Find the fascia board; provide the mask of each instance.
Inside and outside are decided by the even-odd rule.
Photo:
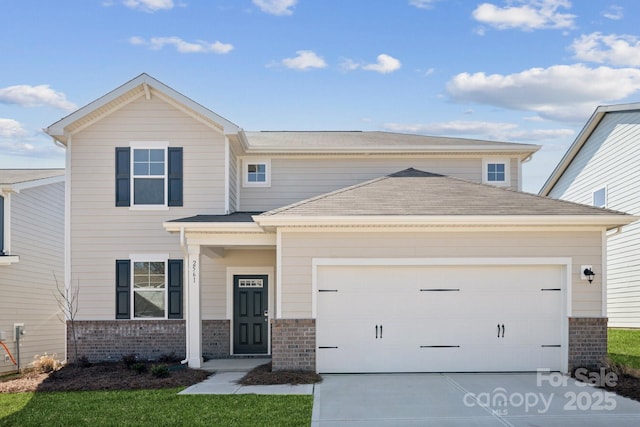
[[[448,225],[457,226],[491,225],[498,226],[596,226],[611,229],[629,224],[640,218],[629,215],[606,215],[562,216],[550,215],[546,216],[538,215],[516,216],[414,216],[410,215],[402,216],[302,216],[285,215],[263,216],[257,215],[252,218],[259,225],[263,227],[294,226],[366,226],[370,225],[385,226],[444,226]]]
[[[239,223],[199,222],[164,222],[163,225],[164,229],[169,232],[179,232],[183,230],[186,232],[211,232],[234,233],[265,233],[264,229],[254,223]]]

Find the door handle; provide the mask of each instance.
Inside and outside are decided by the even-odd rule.
[[[383,327],[384,326],[380,325],[380,339],[384,338],[383,337]]]
[[[497,326],[498,334],[497,332],[497,337],[500,338],[500,324],[498,324]]]
[[[502,338],[504,338],[505,328],[504,324],[502,324]]]
[[[375,325],[375,338],[378,339],[378,325]]]

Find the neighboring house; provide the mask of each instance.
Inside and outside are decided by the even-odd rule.
[[[56,299],[56,275],[62,287],[64,274],[64,169],[0,169],[0,338],[16,361],[19,353],[21,369],[33,362],[36,354],[56,354],[58,359],[65,359],[65,328]],[[4,348],[0,345],[0,374],[17,368]],[[19,325],[24,332],[20,337],[20,349],[17,348],[16,329]]]
[[[521,193],[521,167],[540,147],[533,145],[373,132],[247,132],[144,73],[50,126],[46,132],[66,147],[69,250],[66,255],[66,281],[82,283],[77,321],[79,353],[93,360],[115,360],[128,353],[151,359],[175,352],[192,367],[201,367],[203,359],[259,354],[272,356],[274,369],[309,369],[321,372],[526,371],[542,368],[567,371],[573,366],[597,364],[606,351],[603,239],[606,232],[635,218],[616,212]],[[588,265],[596,273],[592,284],[581,274]]]
[[[540,195],[626,212],[633,215],[640,215],[640,103],[598,107],[540,191]],[[609,232],[606,242],[608,270],[607,281],[607,312],[610,327],[640,327],[640,221]]]

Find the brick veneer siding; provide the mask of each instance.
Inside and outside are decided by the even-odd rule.
[[[87,358],[91,362],[120,360],[123,355],[135,353],[140,360],[156,360],[159,356],[174,353],[180,360],[185,358],[185,320],[115,320],[113,321],[75,321],[78,350],[78,356]],[[69,359],[73,360],[75,356],[73,339],[70,322],[67,322],[67,351]]]
[[[585,367],[589,369],[596,369],[601,366],[607,354],[607,318],[581,318],[575,317],[569,318],[568,335],[569,356],[568,367],[570,372],[579,367]]]
[[[315,371],[315,364],[316,332],[314,319],[274,319],[272,322],[272,370],[300,370]]]
[[[203,356],[210,359],[219,358],[226,358],[230,356],[230,320],[202,320],[202,348]]]

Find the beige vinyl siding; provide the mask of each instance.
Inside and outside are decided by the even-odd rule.
[[[607,113],[549,194],[552,197],[592,205],[592,192],[606,185],[607,191],[607,207],[635,215],[640,215],[640,171],[638,164],[640,153],[640,112]],[[610,327],[640,327],[640,222],[623,227],[621,233],[607,239],[607,309]]]
[[[447,158],[401,157],[391,155],[384,158],[374,156],[368,157],[338,158],[334,157],[320,158],[285,158],[271,157],[271,187],[241,187],[240,196],[240,209],[244,211],[264,211],[288,205],[292,203],[396,172],[412,167],[424,171],[446,175],[476,182],[482,182],[482,158],[453,157]],[[517,158],[511,162],[511,184],[514,189],[518,188]],[[243,161],[251,160],[251,157],[244,157]]]
[[[201,256],[201,311],[203,320],[217,320],[231,318],[232,312],[227,316],[227,269],[229,267],[271,267],[275,272],[276,257],[275,250],[226,250],[223,258],[210,258],[206,256]],[[270,283],[273,292],[275,288],[275,283]]]
[[[21,342],[21,367],[25,367],[33,361],[36,354],[56,354],[57,359],[64,360],[65,354],[64,325],[61,319],[62,315],[55,298],[56,286],[56,276],[60,286],[64,286],[64,183],[62,182],[22,190],[18,193],[11,194],[11,253],[20,257],[19,262],[14,264],[0,267],[0,330],[7,334],[6,344],[16,358],[13,323],[24,323],[26,332]],[[4,349],[0,349],[0,372],[15,370],[14,364],[5,362]]]
[[[601,247],[602,234],[598,232],[566,232],[556,231],[514,232],[374,232],[330,232],[326,229],[316,232],[282,232],[282,261],[281,268],[282,318],[311,318],[312,278],[312,259],[317,258],[456,258],[568,257],[573,259],[572,283],[573,289],[572,303],[574,316],[602,316],[601,278],[597,276],[592,285],[580,280],[580,266],[590,264],[597,272],[601,271],[602,252]]]
[[[163,221],[203,214],[225,214],[224,166],[225,158],[225,140],[223,135],[188,116],[156,97],[149,100],[141,98],[129,104],[73,136],[71,147],[71,278],[80,283],[81,291],[78,319],[111,320],[115,317],[115,259],[128,259],[131,254],[166,254],[171,258],[182,259],[184,255],[177,236],[166,232],[162,226]],[[184,193],[183,206],[160,210],[135,210],[128,207],[115,207],[115,147],[129,147],[130,141],[167,141],[171,147],[183,147],[183,183]]]

